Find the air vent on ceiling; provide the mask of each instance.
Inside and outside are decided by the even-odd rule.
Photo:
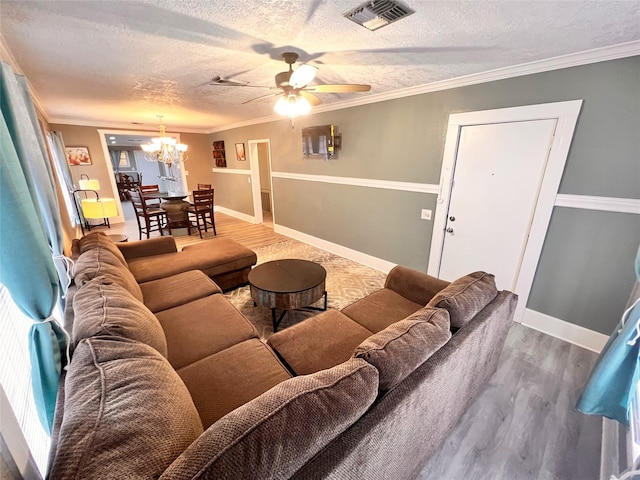
[[[415,11],[395,0],[370,0],[343,14],[343,16],[372,31],[376,30],[396,21],[415,13]]]

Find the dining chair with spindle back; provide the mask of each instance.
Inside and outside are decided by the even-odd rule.
[[[160,193],[159,185],[141,185],[140,190],[143,196],[148,193]],[[146,203],[148,207],[160,207],[161,202],[161,198],[153,199],[145,198]]]
[[[187,208],[187,212],[192,215],[195,215],[197,228],[201,239],[202,237],[202,228],[206,233],[210,225],[213,229],[214,235],[217,235],[215,224],[214,211],[214,189],[206,189],[204,190],[197,190],[193,192],[193,204]]]
[[[166,211],[158,207],[152,206],[148,206],[142,192],[140,186],[136,188],[128,191],[128,195],[131,201],[135,213],[139,231],[139,239],[142,240],[143,232],[149,239],[151,231],[159,231],[161,236],[163,235],[163,227],[167,227],[171,236],[171,228],[167,220],[167,216]]]

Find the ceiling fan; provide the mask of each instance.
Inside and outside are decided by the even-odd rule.
[[[308,113],[312,107],[322,103],[321,99],[310,92],[325,93],[339,93],[366,92],[371,89],[371,85],[355,84],[342,84],[308,85],[316,76],[318,68],[308,64],[303,64],[293,71],[293,64],[298,60],[298,54],[293,52],[286,52],[281,55],[285,63],[289,65],[289,70],[275,75],[275,87],[256,86],[236,81],[223,79],[219,76],[212,79],[211,85],[226,86],[253,87],[280,89],[280,91],[260,96],[243,102],[244,104],[274,96],[280,96],[274,108],[278,114],[292,117]]]

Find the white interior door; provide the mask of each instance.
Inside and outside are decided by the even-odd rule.
[[[438,277],[451,281],[474,271],[480,270],[495,274],[498,289],[516,291],[516,285],[532,223],[557,122],[556,118],[540,120],[465,126],[461,128],[456,156],[453,184],[446,218],[444,240]]]

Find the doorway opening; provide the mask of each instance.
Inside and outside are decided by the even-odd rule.
[[[273,197],[273,189],[271,171],[271,164],[270,143],[269,139],[248,140],[251,176],[254,216],[254,222],[257,224],[263,224],[273,229],[275,221],[275,217]]]

